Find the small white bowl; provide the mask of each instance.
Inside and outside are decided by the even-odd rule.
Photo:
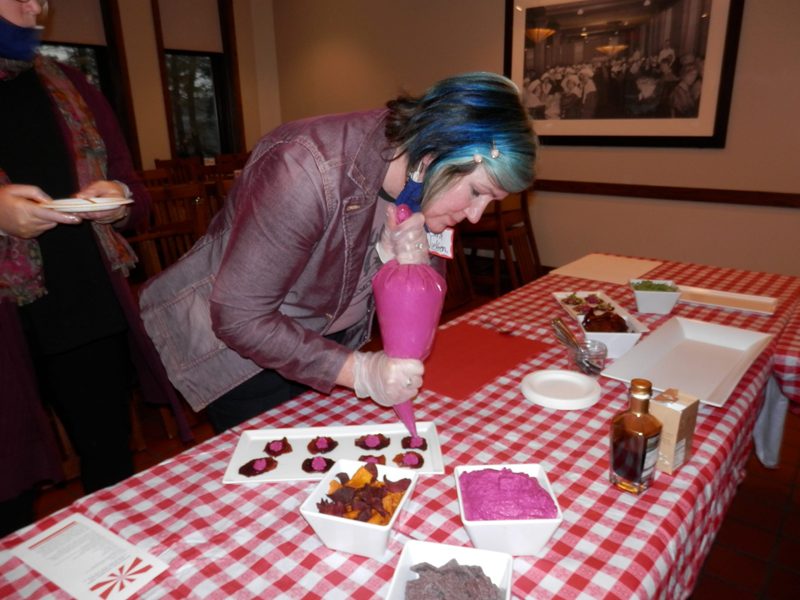
[[[420,563],[428,563],[435,567],[441,567],[454,558],[461,566],[479,566],[490,580],[503,591],[505,600],[511,600],[511,595],[513,568],[513,558],[510,554],[464,547],[412,540],[406,543],[401,554],[385,600],[404,600],[406,593],[406,583],[418,579],[418,574],[411,571],[411,567]]]
[[[637,306],[637,311],[641,313],[669,314],[679,299],[681,294],[672,280],[651,279],[651,280],[635,279],[630,281],[631,289],[633,290]],[[650,281],[654,283],[665,284],[675,287],[677,291],[657,291],[637,290],[633,286],[644,281]]]
[[[457,466],[454,470],[454,475],[458,497],[461,520],[475,548],[507,553],[517,556],[536,556],[544,547],[563,520],[563,515],[543,468],[537,464],[499,464],[497,465],[471,465]],[[552,497],[557,509],[557,516],[552,518],[509,520],[469,520],[465,518],[460,480],[460,475],[465,472],[490,469],[499,470],[504,468],[536,478],[541,486]]]
[[[327,497],[330,482],[335,478],[337,474],[343,472],[352,477],[359,468],[368,464],[357,461],[342,459],[334,464],[300,508],[300,512],[324,544],[331,549],[382,560],[387,549],[391,531],[399,515],[407,504],[418,479],[418,473],[405,469],[376,465],[379,479],[383,481],[384,475],[390,481],[398,481],[407,477],[411,482],[387,525],[378,525],[321,513],[316,506],[318,502]]]

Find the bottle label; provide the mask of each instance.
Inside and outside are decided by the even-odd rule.
[[[660,434],[651,437],[647,439],[646,444],[642,472],[642,480],[645,481],[649,479],[653,474],[658,457],[658,451],[660,439]]]

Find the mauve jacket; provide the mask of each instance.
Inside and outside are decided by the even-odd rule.
[[[367,317],[349,329],[342,346],[323,337],[351,302],[368,251],[379,191],[388,168],[391,152],[384,134],[386,110],[311,118],[282,125],[261,139],[220,213],[212,221],[207,232],[183,258],[148,283],[139,298],[143,322],[163,360],[171,381],[197,411],[263,369],[274,369],[288,379],[306,384],[324,393],[330,392],[349,353],[369,339],[374,306],[370,295]]]

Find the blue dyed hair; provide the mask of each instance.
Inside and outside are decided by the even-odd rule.
[[[390,110],[386,126],[387,140],[408,156],[409,168],[413,169],[429,154],[433,159],[426,169],[423,203],[453,183],[454,179],[472,172],[480,163],[484,166],[490,179],[508,193],[523,191],[533,184],[537,143],[530,118],[522,103],[518,89],[512,81],[495,73],[477,72],[455,76],[438,82],[419,97],[402,95],[386,104]]]

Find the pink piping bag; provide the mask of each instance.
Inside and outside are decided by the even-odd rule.
[[[388,356],[396,358],[414,358],[423,360],[429,355],[440,318],[446,290],[446,281],[430,264],[400,264],[394,259],[381,267],[373,279],[372,286],[376,303],[376,308],[384,349]],[[418,439],[412,399],[393,406],[395,411],[414,439]],[[400,204],[404,194],[398,198],[397,221],[401,222],[409,217],[412,211],[406,204]],[[421,188],[421,184],[409,180],[406,189],[413,183]]]

